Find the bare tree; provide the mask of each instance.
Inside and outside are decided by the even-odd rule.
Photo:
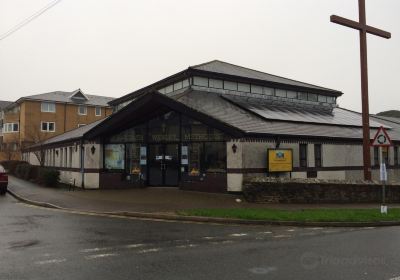
[[[11,134],[7,135],[7,142],[3,142],[1,146],[1,151],[3,155],[6,160],[12,160],[19,159],[20,150],[19,149],[19,138],[17,133],[13,133],[15,134]]]
[[[26,130],[25,137],[25,141],[23,144],[23,148],[31,148],[31,152],[35,155],[38,161],[40,166],[44,166],[46,158],[45,159],[46,155],[45,150],[43,143],[48,137],[40,130],[40,127],[32,126],[31,126]]]

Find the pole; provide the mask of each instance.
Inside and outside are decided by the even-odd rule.
[[[369,111],[368,88],[368,77],[367,54],[367,33],[365,29],[360,29],[360,50],[361,72],[361,78],[362,100],[362,115],[363,137],[363,160],[364,180],[371,180],[370,140],[369,117]],[[359,0],[359,21],[361,25],[365,26],[366,24],[365,0]]]

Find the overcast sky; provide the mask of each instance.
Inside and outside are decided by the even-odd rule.
[[[196,64],[217,59],[273,74],[343,91],[344,95],[339,100],[339,106],[359,111],[361,107],[359,57],[359,37],[357,31],[330,23],[329,16],[334,14],[358,20],[358,0],[350,0],[197,0],[64,0],[15,33],[0,42],[0,100],[14,100],[22,96],[59,90],[70,91],[81,88],[84,93],[119,97]],[[392,32],[391,40],[369,35],[368,40],[370,107],[371,114],[391,109],[400,110],[400,31],[400,0],[366,0],[368,24]],[[0,0],[0,34],[5,32],[46,5],[51,0]]]

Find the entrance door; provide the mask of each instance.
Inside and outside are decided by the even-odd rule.
[[[149,147],[149,185],[156,186],[164,185],[165,186],[177,186],[179,181],[179,155],[179,144],[150,144]]]

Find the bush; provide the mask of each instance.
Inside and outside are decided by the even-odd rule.
[[[58,170],[50,168],[42,167],[41,166],[38,170],[38,177],[39,183],[43,184],[46,186],[51,187],[55,187],[57,186],[59,181],[60,173]]]
[[[20,178],[27,180],[31,179],[31,173],[32,167],[31,165],[26,163],[21,163],[23,164],[18,164],[15,169],[15,175]]]
[[[16,168],[18,165],[23,164],[28,164],[28,163],[24,161],[14,160],[3,160],[5,161],[1,161],[0,164],[11,174],[15,174]]]

